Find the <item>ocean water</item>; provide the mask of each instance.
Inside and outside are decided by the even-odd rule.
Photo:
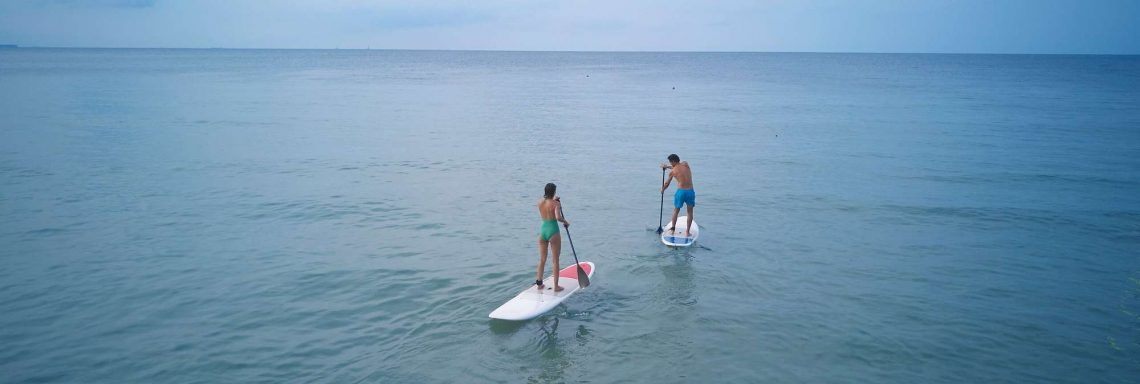
[[[624,382],[1122,383],[1140,378],[1140,57],[865,54],[439,52],[424,51],[112,50],[0,49],[0,382],[170,383],[277,382],[469,383]],[[539,319],[514,323],[489,320],[487,314],[533,281],[539,220],[535,207],[546,182],[558,183],[578,258],[598,264],[592,285]],[[658,240],[660,163],[671,152],[692,163],[701,237],[696,249],[668,250]],[[563,265],[573,258],[564,238]]]

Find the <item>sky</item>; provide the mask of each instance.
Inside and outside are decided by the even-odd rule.
[[[755,0],[751,1],[609,0],[477,0],[473,1],[319,0],[0,0],[0,44],[59,47],[269,48],[331,48],[584,51],[724,51],[1012,53],[1140,54],[1140,0]]]

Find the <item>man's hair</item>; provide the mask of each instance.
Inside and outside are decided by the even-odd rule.
[[[676,163],[680,161],[680,159],[678,155],[674,154],[670,154],[668,157],[668,160],[673,163]]]
[[[546,198],[552,198],[554,195],[556,191],[556,185],[553,183],[549,183],[545,185],[544,196]]]

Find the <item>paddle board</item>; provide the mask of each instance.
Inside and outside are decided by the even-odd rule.
[[[570,265],[559,272],[559,285],[565,289],[559,292],[553,292],[553,274],[543,280],[544,289],[538,290],[536,286],[532,285],[490,313],[489,317],[494,319],[509,320],[528,320],[536,317],[550,310],[575,293],[580,289],[577,277],[576,265]],[[582,266],[588,277],[592,277],[595,269],[593,262],[582,262],[578,264]]]
[[[663,228],[664,230],[661,235],[661,240],[665,245],[675,247],[687,247],[693,245],[699,236],[699,227],[695,221],[692,224],[691,236],[684,236],[685,230],[688,224],[687,220],[687,216],[679,216],[676,221],[677,229],[673,234],[669,233],[669,227],[667,226]]]

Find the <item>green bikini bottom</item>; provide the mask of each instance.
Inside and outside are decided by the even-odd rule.
[[[559,234],[559,230],[557,220],[553,219],[543,220],[542,224],[540,228],[540,234],[541,238],[545,241],[549,241],[553,236]]]

